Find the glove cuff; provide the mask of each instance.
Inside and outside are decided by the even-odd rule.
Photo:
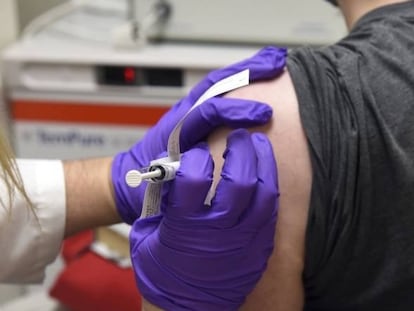
[[[139,168],[135,161],[132,161],[129,152],[124,152],[116,155],[112,161],[111,175],[114,192],[114,197],[117,210],[120,216],[124,222],[131,224],[138,218],[140,217],[142,205],[142,200],[143,196],[141,187],[136,188],[132,188],[127,185],[125,179],[126,174],[129,170]]]

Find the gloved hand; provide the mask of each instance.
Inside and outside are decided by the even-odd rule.
[[[208,74],[206,78],[193,88],[189,95],[172,107],[170,111],[163,116],[157,124],[147,132],[143,139],[130,149],[115,156],[112,165],[112,180],[114,188],[116,206],[120,215],[124,221],[130,224],[140,216],[145,190],[144,184],[137,188],[130,188],[125,181],[125,175],[130,170],[148,166],[151,161],[157,158],[159,154],[166,151],[169,136],[175,126],[201,95],[214,84],[226,77],[246,69],[250,68],[250,80],[255,81],[273,78],[280,74],[285,66],[287,52],[284,48],[266,47],[250,58],[225,68],[214,71]],[[191,112],[182,129],[180,139],[181,151],[185,151],[195,144],[203,139],[218,126],[227,126],[232,128],[253,126],[264,124],[270,119],[272,112],[271,108],[265,104],[254,101],[217,97],[210,99]]]
[[[250,134],[243,128],[229,134],[226,150],[224,154],[225,162],[211,207],[204,206],[204,201],[212,181],[213,163],[206,145],[201,144],[182,155],[180,167],[175,178],[170,184],[168,204],[161,215],[136,220],[130,232],[131,257],[140,293],[150,302],[166,310],[186,310],[211,311],[236,310],[255,286],[265,269],[268,258],[272,252],[279,197],[276,166],[271,145],[264,134]]]

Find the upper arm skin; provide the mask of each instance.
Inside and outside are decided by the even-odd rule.
[[[297,98],[289,74],[285,72],[275,80],[258,83],[231,92],[227,96],[261,101],[273,106],[273,118],[271,123],[263,127],[252,129],[254,131],[262,131],[266,133],[272,143],[277,163],[280,192],[279,210],[276,228],[275,247],[266,271],[256,287],[248,297],[241,310],[246,311],[266,310],[273,311],[298,311],[303,309],[304,295],[302,280],[302,274],[304,263],[305,235],[310,196],[311,180],[311,167],[306,139],[302,127],[299,115]],[[215,164],[215,177],[219,175],[223,163],[222,154],[225,148],[226,138],[229,130],[225,129],[216,132],[209,138],[210,148]],[[143,310],[161,310],[143,300]]]
[[[305,240],[305,235],[309,206],[312,174],[307,142],[301,123],[296,95],[289,73],[285,71],[282,75],[273,80],[254,84],[231,92],[226,96],[258,100],[271,105],[273,109],[273,118],[271,123],[263,127],[252,129],[266,133],[272,144],[277,163],[280,194],[279,208],[275,239],[275,247],[267,268],[262,278],[254,290],[248,297],[241,310],[245,311],[256,310],[285,310],[294,311],[303,309],[304,299],[304,293],[302,281],[302,274],[304,266]],[[223,161],[222,156],[225,146],[225,139],[229,130],[220,130],[210,137],[209,143],[215,164],[215,177],[219,175]]]

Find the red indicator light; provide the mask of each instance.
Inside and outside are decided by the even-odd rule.
[[[128,67],[124,69],[124,81],[130,83],[131,83],[135,82],[136,78],[135,68]]]

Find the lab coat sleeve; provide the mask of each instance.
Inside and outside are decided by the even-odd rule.
[[[37,283],[43,280],[46,266],[57,257],[63,239],[66,211],[64,175],[62,162],[55,160],[17,160],[17,164],[20,171],[25,188],[34,206],[34,213],[21,195],[16,193],[10,209],[0,206],[0,282],[9,283]],[[0,193],[2,201],[8,203],[7,191],[4,182],[0,180]]]

